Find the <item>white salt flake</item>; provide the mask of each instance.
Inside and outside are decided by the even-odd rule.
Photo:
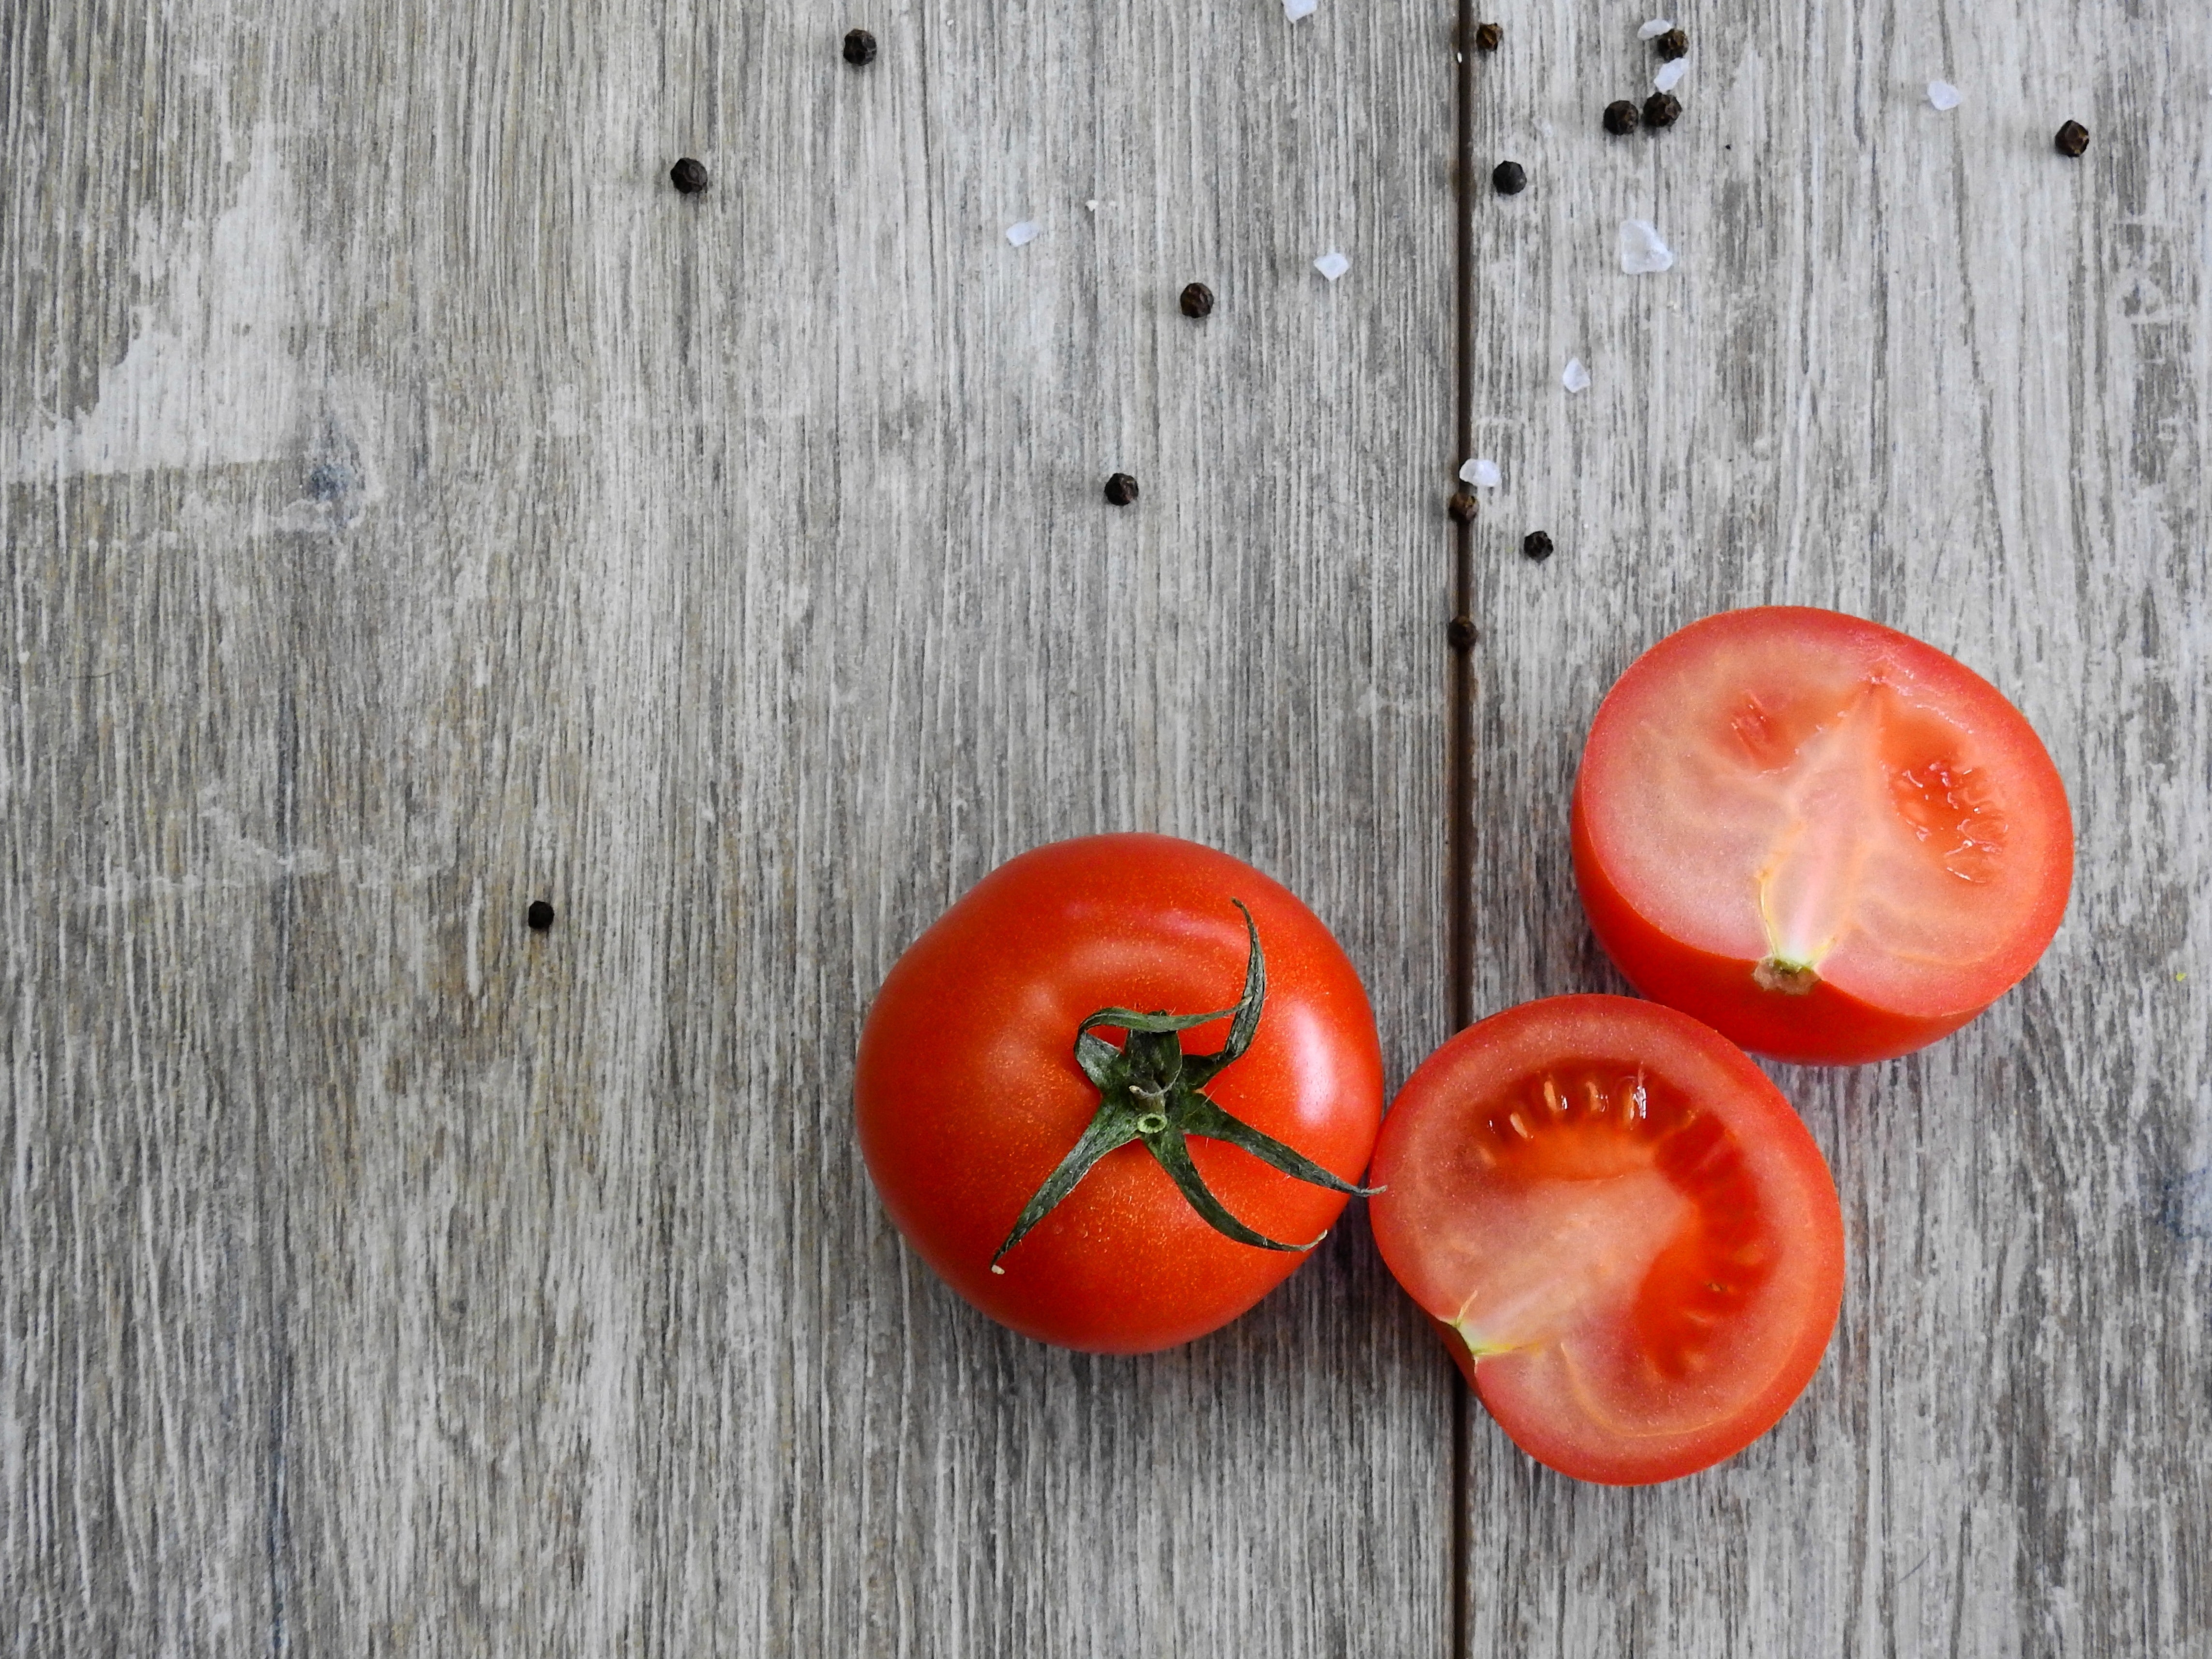
[[[1036,222],[1024,220],[1012,226],[1006,232],[1006,240],[1015,247],[1021,247],[1036,240],[1041,234],[1041,228]]]
[[[1638,30],[1638,38],[1642,40],[1650,40],[1667,32],[1674,27],[1672,20],[1656,18],[1644,22]]]
[[[1314,260],[1314,268],[1333,283],[1350,270],[1351,264],[1349,258],[1340,252],[1332,251]]]
[[[1685,58],[1673,59],[1662,64],[1654,76],[1653,83],[1656,89],[1662,93],[1671,92],[1680,82],[1687,72],[1688,60]]]
[[[1623,270],[1629,274],[1649,274],[1666,271],[1674,266],[1676,258],[1662,240],[1655,225],[1647,220],[1626,219],[1620,223],[1619,237],[1620,257]]]
[[[1565,390],[1571,393],[1578,393],[1588,389],[1591,383],[1589,373],[1578,357],[1571,357],[1565,366],[1561,382]]]
[[[1497,488],[1502,483],[1502,474],[1495,461],[1487,458],[1471,459],[1464,464],[1458,475],[1462,482],[1480,488]]]
[[[1299,21],[1310,15],[1317,9],[1318,0],[1284,0],[1284,12],[1287,20],[1293,22]]]
[[[1094,214],[1102,204],[1102,201],[1097,198],[1086,199],[1085,205],[1087,210]]]
[[[1958,106],[1961,100],[1958,88],[1947,82],[1936,80],[1928,83],[1927,96],[1931,105],[1939,111],[1948,111]]]

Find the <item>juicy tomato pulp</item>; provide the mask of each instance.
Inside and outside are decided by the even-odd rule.
[[[1195,1014],[1235,1006],[1245,975],[1249,937],[1234,899],[1248,905],[1265,953],[1266,996],[1251,1047],[1205,1085],[1218,1106],[1350,1182],[1366,1166],[1382,1114],[1382,1066],[1371,1009],[1356,971],[1322,922],[1287,889],[1235,858],[1192,842],[1152,835],[1108,835],[1058,842],[1024,854],[992,872],[940,918],[893,966],[866,1019],[858,1056],[855,1092],[860,1146],[885,1207],[907,1239],[954,1290],[989,1316],[1032,1337],[1077,1349],[1136,1353],[1187,1341],[1241,1315],[1308,1258],[1235,1241],[1210,1227],[1139,1143],[1112,1150],[993,1268],[994,1256],[1030,1200],[1083,1136],[1102,1099],[1072,1052],[1080,1023],[1104,1007]],[[1188,1150],[1204,1182],[1237,1218],[1274,1240],[1305,1245],[1330,1229],[1346,1198],[1275,1171],[1237,1146],[1194,1135]],[[1187,1054],[1218,1052],[1230,1033],[1227,1018],[1182,1033]]]
[[[1788,1103],[1741,1049],[1683,1013],[1628,998],[1583,994],[1522,1004],[1462,1031],[1423,1063],[1391,1106],[1371,1170],[1373,1232],[1387,1265],[1433,1320],[1489,1412],[1522,1449],[1564,1474],[1610,1485],[1644,1484],[1682,1476],[1734,1455],[1778,1420],[1814,1373],[1839,1310],[1844,1262],[1840,1204],[1820,1152]]]
[[[1572,811],[1574,862],[1583,903],[1599,941],[1638,990],[1704,1019],[1744,1047],[1792,1061],[1852,1064],[1908,1053],[1961,1026],[2027,974],[2056,933],[2071,884],[2072,830],[2063,785],[2026,719],[1989,684],[1943,653],[1881,625],[1818,609],[1766,606],[1716,615],[1665,638],[1629,668],[1601,705],[1582,760]]]

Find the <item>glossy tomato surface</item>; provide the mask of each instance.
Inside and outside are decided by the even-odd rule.
[[[1129,833],[1061,842],[1024,854],[992,872],[924,933],[891,969],[868,1017],[860,1048],[855,1092],[861,1148],[884,1206],[907,1239],[957,1291],[990,1316],[1044,1341],[1094,1352],[1146,1352],[1190,1340],[1244,1312],[1307,1258],[1235,1242],[1206,1224],[1140,1144],[1112,1150],[998,1265],[992,1259],[1030,1200],[1084,1133],[1101,1099],[1072,1053],[1079,1024],[1108,1006],[1192,1015],[1235,1006],[1244,981],[1249,935],[1235,900],[1249,907],[1265,953],[1267,992],[1253,1043],[1204,1091],[1226,1111],[1352,1182],[1365,1169],[1382,1114],[1382,1065],[1372,1012],[1356,971],[1322,923],[1282,885],[1229,855],[1172,837]],[[1271,1170],[1240,1148],[1193,1136],[1188,1146],[1202,1179],[1237,1218],[1275,1240],[1308,1243],[1331,1227],[1346,1198]],[[1231,1024],[1226,1018],[1182,1034],[1186,1054],[1221,1050]]]
[[[2026,975],[2056,933],[2070,889],[2074,837],[2064,787],[2036,732],[1999,691],[1951,657],[1895,630],[1832,611],[1766,606],[1715,615],[1666,637],[1630,667],[1600,706],[1581,763],[1571,813],[1577,881],[1595,936],[1638,990],[1702,1018],[1747,1048],[1802,1063],[1850,1064],[1906,1054],[1961,1026]]]
[[[1391,1106],[1370,1173],[1373,1235],[1394,1275],[1435,1322],[1485,1406],[1517,1445],[1553,1468],[1581,1480],[1621,1486],[1673,1480],[1733,1455],[1779,1420],[1815,1371],[1838,1316],[1844,1268],[1840,1204],[1820,1150],[1787,1102],[1743,1051],[1686,1014],[1633,999],[1585,994],[1529,1002],[1486,1019],[1446,1042],[1413,1075]]]

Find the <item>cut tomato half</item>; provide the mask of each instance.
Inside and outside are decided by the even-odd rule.
[[[1608,1485],[1644,1484],[1680,1477],[1732,1455],[1778,1422],[1814,1375],[1838,1316],[1844,1267],[1840,1204],[1820,1151],[1788,1103],[1743,1051],[1686,1014],[1635,999],[1586,994],[1529,1002],[1484,1020],[1443,1045],[1410,1079],[1389,1112],[1371,1170],[1373,1232],[1386,1264],[1438,1327],[1471,1385],[1511,1439],[1539,1461],[1570,1476]]]
[[[2044,746],[2021,714],[1990,684],[1945,653],[1878,623],[1809,607],[1761,607],[1715,615],[1666,637],[1629,667],[1598,709],[1581,763],[1572,810],[1575,871],[1598,940],[1639,991],[1699,1017],[1746,1048],[1797,1062],[1855,1063],[1908,1053],[1964,1024],[2026,975],[2055,934],[2069,892],[2074,839],[2064,787]]]

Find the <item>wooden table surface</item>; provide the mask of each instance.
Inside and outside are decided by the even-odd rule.
[[[2212,13],[2134,0],[1694,9],[1679,125],[1612,140],[1598,110],[1650,86],[1639,7],[1500,4],[1504,48],[1466,66],[1474,158],[1526,164],[1524,196],[1454,190],[1462,76],[1449,5],[1015,0],[848,5],[320,0],[313,5],[15,0],[0,17],[0,1652],[25,1654],[2168,1656],[2212,1651],[2212,725],[2207,582]],[[1596,699],[1644,645],[1717,608],[1792,600],[1871,615],[1962,656],[2027,712],[2069,783],[2081,844],[2071,912],[2041,968],[1976,1025],[1898,1063],[1776,1074],[1832,1163],[1850,1250],[1841,1324],[1810,1391],[1777,1431],[1723,1468],[1642,1492],[1575,1485],[1528,1462],[1468,1401],[1356,1215],[1279,1294],[1212,1338],[1133,1361],[1055,1352],[996,1328],[944,1290],[884,1220],[852,1142],[849,1091],[858,1021],[902,947],[994,864],[1051,837],[1144,827],[1209,841],[1284,878],[1338,932],[1372,989],[1393,1085],[1450,1029],[1448,621],[1457,554],[1470,562],[1473,1007],[1620,983],[1583,927],[1566,856],[1565,794]],[[1468,305],[1470,445],[1504,472],[1461,543],[1443,511],[1464,443],[1455,321]],[[1624,216],[1656,222],[1679,264],[1626,276],[1614,242]],[[1194,278],[1220,297],[1202,325],[1175,305]],[[864,70],[838,52],[854,23],[882,43]],[[712,170],[702,196],[669,187],[681,155]],[[2078,161],[2050,142],[2069,116],[2094,135]],[[1141,479],[1136,507],[1101,501],[1115,469]]]

